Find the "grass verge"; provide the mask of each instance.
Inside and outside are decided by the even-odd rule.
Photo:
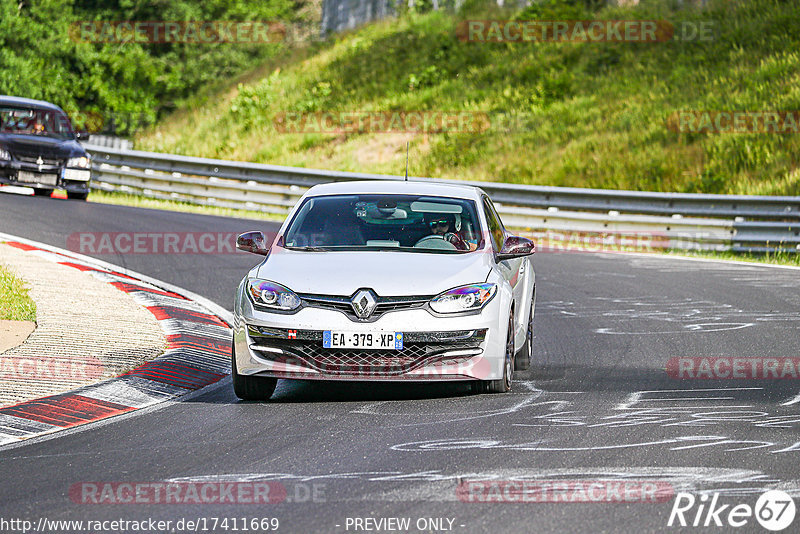
[[[10,271],[4,267],[0,265],[0,320],[36,321],[36,305],[28,294],[29,290],[21,279],[17,277]]]
[[[694,258],[739,261],[766,264],[793,266],[800,267],[800,253],[788,253],[784,252],[759,254],[741,253],[737,253],[726,251],[668,251],[664,254],[675,256],[685,256]]]
[[[200,205],[179,201],[154,199],[126,193],[110,192],[97,190],[93,190],[88,198],[92,202],[141,208],[153,209],[218,216],[258,220],[264,220],[282,222],[285,216],[252,210],[242,210],[220,207]]]

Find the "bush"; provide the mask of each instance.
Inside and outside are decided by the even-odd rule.
[[[61,0],[33,0],[29,2],[14,0],[0,0],[0,93],[51,101],[70,113],[79,127],[97,127],[97,117],[102,117],[102,129],[125,135],[154,122],[158,116],[175,109],[186,99],[204,88],[227,80],[256,63],[275,55],[279,48],[278,44],[204,44],[170,43],[160,44],[79,42],[73,24],[82,21],[199,21],[290,20],[295,3],[289,0],[274,0],[267,2],[256,0],[180,0],[165,2],[125,1],[93,1],[74,3]]]

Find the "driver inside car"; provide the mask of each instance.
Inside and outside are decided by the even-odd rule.
[[[455,246],[457,250],[475,250],[476,244],[465,242],[455,231],[455,217],[451,214],[431,214],[426,217],[426,221],[430,229],[432,235],[441,236],[444,240],[449,242]]]

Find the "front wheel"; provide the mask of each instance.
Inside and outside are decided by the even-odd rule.
[[[268,400],[273,394],[277,384],[277,378],[240,375],[237,370],[234,346],[232,341],[231,351],[232,355],[231,369],[234,392],[237,397],[243,400]]]
[[[509,316],[509,320],[503,370],[503,378],[498,380],[484,381],[477,383],[477,389],[487,393],[504,393],[510,391],[512,383],[515,364],[514,321],[514,314],[512,310]]]
[[[53,194],[53,189],[45,189],[35,188],[34,191],[34,195],[37,196],[44,196],[49,197]]]

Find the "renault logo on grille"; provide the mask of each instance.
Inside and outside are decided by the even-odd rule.
[[[351,300],[351,304],[355,313],[359,318],[364,319],[369,317],[375,309],[377,303],[377,299],[373,291],[368,289],[361,289],[355,293]]]

